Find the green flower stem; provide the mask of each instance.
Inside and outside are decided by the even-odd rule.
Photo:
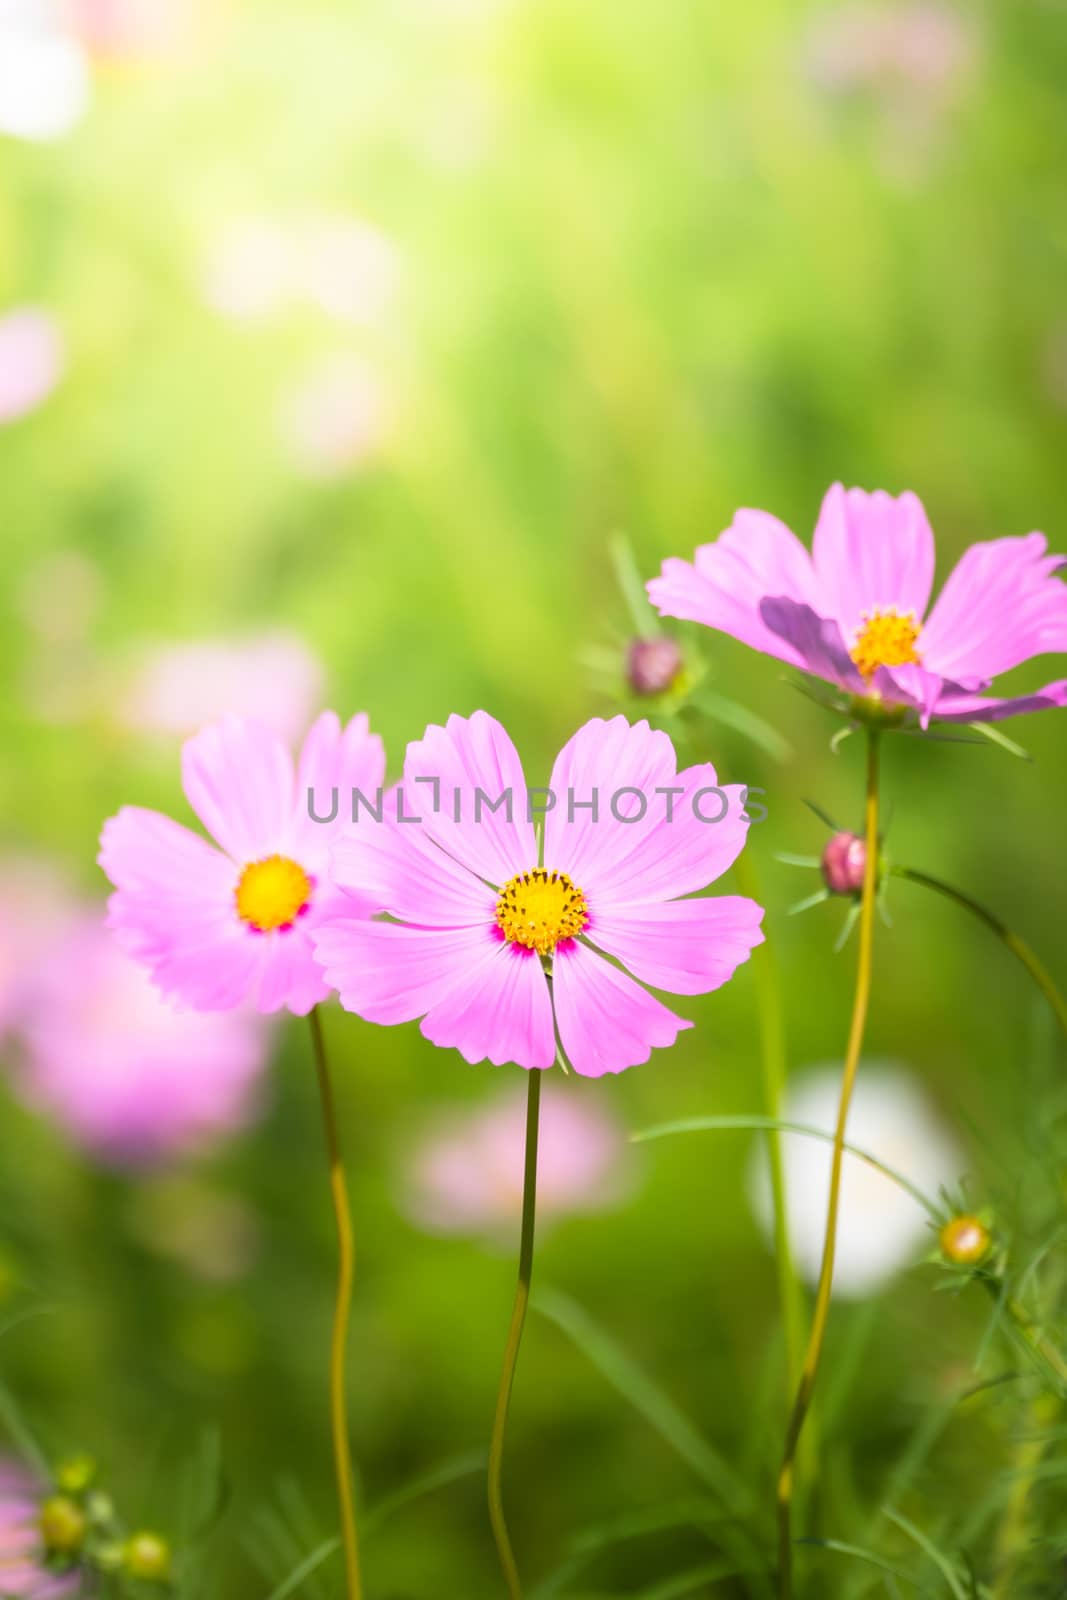
[[[986,925],[1007,947],[1023,965],[1052,1008],[1063,1032],[1067,1037],[1067,1004],[1048,971],[1023,939],[1012,931],[1001,919],[969,895],[932,875],[912,868],[890,864],[888,874],[933,890],[968,910]]]
[[[488,1477],[488,1501],[491,1526],[510,1600],[521,1600],[522,1588],[503,1509],[501,1478],[509,1403],[528,1305],[533,1263],[536,1201],[536,1187],[541,1070],[533,1069],[528,1071],[528,1090],[523,1197],[518,1278],[497,1398],[490,1447]]]
[[[854,1001],[833,1146],[825,1239],[809,1340],[788,1428],[777,1487],[779,1592],[783,1600],[791,1600],[793,1592],[792,1513],[797,1451],[815,1389],[830,1307],[847,1119],[861,1054],[870,997],[879,851],[879,730],[871,725],[867,730],[867,772],[865,821],[866,857],[859,924],[859,951]]]
[[[332,1199],[338,1238],[338,1278],[331,1348],[330,1373],[330,1403],[335,1469],[345,1563],[347,1600],[361,1600],[362,1594],[354,1503],[353,1471],[347,1423],[346,1386],[346,1356],[354,1274],[354,1245],[345,1171],[342,1158],[333,1093],[318,1007],[312,1008],[309,1016],[326,1140]]]

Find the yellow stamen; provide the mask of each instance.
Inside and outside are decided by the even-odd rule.
[[[921,658],[915,647],[920,633],[920,626],[911,612],[901,615],[892,610],[884,612],[876,609],[869,613],[864,613],[863,625],[850,653],[853,661],[862,676],[869,680],[880,666],[891,667],[907,664],[921,664]]]
[[[250,863],[243,869],[235,893],[236,908],[239,917],[257,931],[265,932],[290,926],[310,901],[312,889],[310,880],[298,863],[286,857],[276,854],[261,860]]]
[[[588,909],[584,894],[565,873],[536,868],[514,876],[501,890],[496,907],[496,921],[508,941],[536,951],[542,955],[550,953],[561,940],[575,937],[582,932],[588,922]]]

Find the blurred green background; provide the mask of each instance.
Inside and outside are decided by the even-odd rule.
[[[1067,38],[1058,6],[641,3],[604,0],[380,0],[367,4],[147,0],[33,18],[73,42],[87,79],[47,139],[0,128],[0,317],[27,307],[49,319],[62,364],[49,392],[0,424],[3,857],[54,861],[83,895],[104,901],[94,857],[101,819],[128,801],[188,814],[178,784],[179,731],[146,729],[129,710],[140,662],[157,646],[289,631],[325,664],[324,703],[371,714],[394,772],[425,724],[484,705],[512,730],[534,783],[577,724],[613,703],[582,666],[589,650],[619,650],[632,630],[608,551],[623,531],[644,576],[722,530],[739,504],[771,509],[806,538],[831,480],[919,492],[939,538],[939,577],[969,541],[1040,528],[1062,549],[1067,363]],[[233,1501],[213,1537],[203,1595],[261,1599],[334,1524],[323,1375],[334,1250],[306,1025],[279,1026],[263,1119],[207,1156],[145,1173],[112,1172],[5,1091],[0,1112],[1,1316],[49,1308],[2,1340],[5,1381],[51,1453],[90,1449],[131,1517],[178,1529],[180,1478],[217,1422]],[[396,1154],[432,1107],[484,1102],[518,1071],[468,1067],[407,1028],[379,1030],[333,1010],[327,1020],[352,1171],[359,1254],[350,1411],[366,1506],[486,1442],[515,1269],[508,1248],[421,1233],[397,1205]],[[768,1513],[784,1401],[774,1265],[745,1198],[752,1135],[720,1133],[648,1145],[630,1198],[612,1212],[563,1219],[540,1242],[536,1276],[577,1300],[745,1476]],[[918,1079],[965,1151],[979,1201],[994,1191],[1040,1230],[1062,1178],[1038,1125],[1059,1061],[1024,975],[997,943],[953,908],[898,884],[879,949],[869,1047]],[[783,981],[791,1068],[841,1056],[855,953],[833,954],[842,907],[785,915],[818,882],[774,853],[819,853],[826,833],[803,799],[859,825],[861,741],[829,753],[833,721],[732,640],[691,635],[715,687],[787,735],[793,754],[779,762],[726,726],[700,732],[722,775],[766,786],[769,814],[751,844]],[[893,738],[884,762],[893,856],[965,886],[1017,925],[1063,976],[1063,723],[1049,714],[1014,724],[1033,765],[991,748]],[[707,1493],[690,1469],[557,1325],[532,1315],[520,1363],[506,1472],[513,1536],[531,1581],[562,1565],[581,1531]],[[973,1369],[989,1310],[978,1295],[931,1295],[935,1273],[921,1268],[834,1312],[822,1433],[828,1468],[823,1531],[916,1562],[914,1546],[870,1517],[913,1430]],[[716,996],[677,1003],[697,1027],[622,1079],[565,1087],[633,1130],[676,1117],[762,1109],[752,966]],[[480,1600],[500,1592],[477,1472],[473,1471],[393,1512],[366,1539],[372,1595]],[[997,1395],[952,1416],[904,1507],[958,1539],[992,1475],[1008,1468],[1016,1412]],[[697,1575],[688,1588],[655,1587],[714,1558],[715,1542],[692,1528],[603,1543],[559,1594],[745,1594]],[[177,1219],[235,1205],[251,1245],[222,1277],[175,1253]],[[830,1555],[806,1557],[812,1595],[847,1593],[848,1564]],[[0,13],[0,57],[21,25],[18,5]],[[327,1566],[306,1594],[338,1592]]]

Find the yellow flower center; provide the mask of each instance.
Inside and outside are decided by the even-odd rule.
[[[311,881],[299,864],[289,858],[276,854],[262,860],[250,863],[242,871],[234,894],[238,916],[259,933],[290,926],[309,903],[312,890]]]
[[[536,951],[542,955],[550,953],[561,940],[575,937],[582,932],[588,921],[588,909],[584,894],[565,873],[536,868],[511,878],[501,890],[496,905],[496,922],[508,941]]]
[[[914,613],[899,614],[891,610],[884,613],[877,609],[864,616],[863,624],[851,652],[851,657],[861,675],[868,681],[881,666],[892,667],[907,664],[921,664],[921,658],[916,648],[921,626],[915,621]]]

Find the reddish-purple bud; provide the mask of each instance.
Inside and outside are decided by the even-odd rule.
[[[866,844],[862,837],[846,832],[839,832],[829,840],[822,853],[821,864],[822,874],[827,887],[833,895],[856,895],[862,891],[866,864]]]
[[[638,695],[649,696],[664,693],[671,687],[682,669],[683,661],[681,650],[673,639],[666,637],[633,640],[629,647],[627,658],[627,676],[630,687]]]

